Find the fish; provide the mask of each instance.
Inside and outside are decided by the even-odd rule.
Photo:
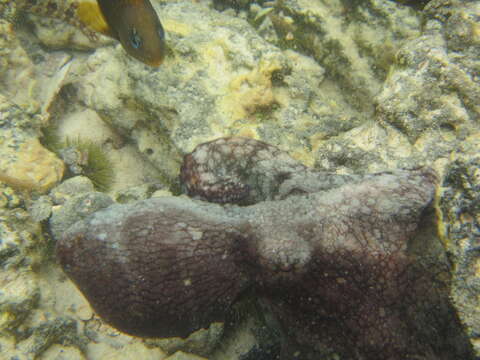
[[[57,19],[79,28],[90,40],[97,41],[99,33],[118,40],[129,55],[150,66],[157,67],[163,62],[166,53],[165,32],[156,12],[149,0],[100,0],[96,1],[76,0],[3,0],[0,4],[0,17],[8,12],[8,7],[14,7],[16,12],[25,12]]]
[[[165,32],[156,12],[149,0],[98,0],[97,3],[84,2],[79,4],[78,11],[78,15],[81,20],[91,28],[103,34],[114,38],[118,40],[126,52],[131,56],[144,63],[153,67],[159,66],[163,61],[166,53],[165,36]],[[98,17],[98,12],[95,7],[98,6],[104,21]]]

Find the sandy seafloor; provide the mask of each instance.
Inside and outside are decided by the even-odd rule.
[[[308,167],[339,174],[365,173],[429,165],[437,171],[440,179],[434,203],[438,237],[452,265],[451,299],[475,353],[480,356],[479,260],[480,222],[480,1],[432,0],[422,9],[387,0],[286,0],[282,1],[160,0],[152,1],[166,31],[168,51],[163,65],[153,69],[127,55],[117,41],[101,36],[94,42],[77,29],[59,19],[21,12],[12,1],[0,1],[0,299],[0,359],[250,359],[259,339],[254,320],[246,314],[224,339],[221,324],[186,339],[143,340],[125,335],[103,323],[56,262],[49,219],[72,196],[93,191],[93,181],[114,200],[123,202],[178,193],[178,175],[183,155],[192,151],[197,145],[224,136],[246,136],[275,145]],[[66,152],[66,141],[92,142],[105,157],[112,175],[99,179],[85,168],[85,151],[78,148]]]

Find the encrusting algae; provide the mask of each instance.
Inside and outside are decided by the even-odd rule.
[[[18,10],[61,20],[79,28],[90,40],[96,40],[98,33],[117,39],[128,54],[145,64],[156,67],[162,63],[166,52],[164,30],[156,13],[149,0],[99,0],[95,2],[84,0],[5,0],[0,2],[0,17],[7,17],[9,8],[14,7]]]

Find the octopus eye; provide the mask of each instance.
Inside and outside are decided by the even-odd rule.
[[[133,48],[137,49],[141,46],[142,42],[142,40],[135,27],[133,27],[131,31],[130,38],[131,46],[132,44]]]

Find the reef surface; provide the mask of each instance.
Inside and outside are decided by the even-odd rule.
[[[0,284],[0,345],[3,357],[23,359],[93,359],[141,357],[145,359],[253,359],[279,355],[282,339],[291,339],[301,350],[317,352],[330,342],[299,332],[303,319],[288,315],[289,299],[271,301],[273,295],[244,294],[233,308],[233,317],[184,338],[141,339],[120,333],[101,319],[62,271],[53,254],[59,234],[113,202],[128,203],[160,196],[178,196],[183,192],[204,201],[239,201],[238,206],[259,206],[259,202],[294,201],[289,197],[333,190],[345,182],[355,184],[370,173],[432,167],[439,176],[433,203],[438,220],[429,213],[409,243],[415,262],[442,269],[442,283],[452,300],[446,308],[453,310],[477,357],[480,353],[478,257],[479,210],[477,204],[480,125],[479,3],[475,0],[430,0],[422,9],[411,7],[412,1],[368,0],[361,1],[161,0],[151,1],[165,29],[167,50],[163,66],[154,70],[128,56],[116,41],[101,36],[94,42],[64,20],[19,12],[16,1],[0,0]],[[254,153],[252,159],[242,160],[242,146],[211,168],[198,151],[190,156],[196,164],[183,174],[197,183],[179,182],[183,158],[199,145],[230,136],[240,136],[263,141],[265,148],[288,154],[282,162]],[[98,176],[89,165],[90,151],[64,145],[78,140],[93,142],[102,152],[113,175],[106,187],[108,194],[95,193]],[[248,288],[268,293],[248,269]],[[346,348],[333,344],[336,351],[324,357],[337,360]],[[422,324],[434,324],[451,318],[421,319]],[[266,272],[264,267],[251,265],[257,275]],[[221,172],[231,172],[230,178],[224,179]],[[323,184],[315,179],[321,171]]]

